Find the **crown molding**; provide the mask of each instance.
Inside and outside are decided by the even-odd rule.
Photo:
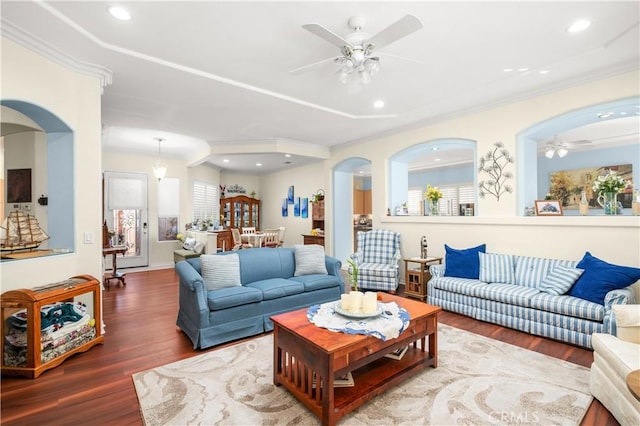
[[[100,82],[102,92],[106,86],[112,83],[113,72],[109,69],[102,66],[79,61],[28,32],[18,27],[4,19],[0,18],[1,35],[31,51],[52,61],[72,71],[85,75],[98,78]]]

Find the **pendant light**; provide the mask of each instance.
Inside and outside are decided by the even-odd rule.
[[[159,182],[166,176],[167,168],[166,164],[162,161],[161,156],[161,142],[165,140],[165,139],[157,137],[159,138],[153,138],[158,141],[158,156],[157,160],[153,169],[155,178],[156,177]]]

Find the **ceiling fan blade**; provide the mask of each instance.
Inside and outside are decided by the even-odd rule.
[[[344,39],[320,24],[313,23],[303,25],[302,27],[307,30],[330,43],[335,45],[339,47],[348,46],[352,45]]]
[[[300,67],[289,71],[289,73],[295,75],[300,74],[309,70],[316,67],[323,65],[324,63],[336,61],[337,57],[330,57],[317,62]]]
[[[592,141],[582,139],[584,140],[580,140],[570,141],[567,143],[574,145],[579,145],[588,144],[592,143]]]
[[[423,65],[426,63],[423,61],[421,61],[396,55],[383,52],[376,52],[376,54],[380,56],[384,56],[409,62],[421,65]]]
[[[423,25],[419,18],[413,15],[409,14],[389,26],[372,37],[366,42],[368,43],[374,44],[375,48],[378,49],[388,45],[422,28]]]

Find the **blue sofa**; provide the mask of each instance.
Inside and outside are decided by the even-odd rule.
[[[221,253],[213,256],[225,256],[237,253],[240,265],[240,285],[207,291],[201,271],[201,257],[178,262],[175,267],[179,280],[179,310],[176,324],[193,342],[194,348],[203,349],[229,341],[262,333],[274,329],[270,316],[338,299],[345,290],[345,285],[340,272],[341,263],[338,259],[325,255],[325,264],[328,274],[315,274],[296,276],[295,248],[253,248]]]
[[[572,295],[571,283],[566,291],[549,291],[544,284],[550,281],[546,278],[556,268],[566,271],[583,267],[583,263],[587,259],[593,263],[597,261],[596,268],[606,264],[592,257],[583,259],[581,262],[513,255],[498,255],[510,259],[508,266],[500,265],[501,271],[495,274],[496,281],[482,281],[484,271],[480,270],[478,278],[446,276],[446,265],[431,265],[430,272],[432,277],[427,284],[427,302],[441,307],[446,310],[462,314],[479,320],[493,323],[525,332],[592,349],[591,337],[592,333],[601,333],[616,334],[615,318],[612,314],[612,306],[616,304],[634,304],[635,300],[633,289],[629,287],[615,289],[602,294],[603,304]]]

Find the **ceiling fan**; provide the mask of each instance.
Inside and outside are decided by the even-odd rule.
[[[339,66],[339,79],[353,89],[357,89],[362,85],[368,84],[371,80],[371,76],[375,75],[380,69],[380,56],[374,56],[374,50],[384,47],[422,28],[423,24],[416,16],[409,14],[372,36],[362,30],[366,22],[365,18],[361,16],[354,16],[349,19],[348,24],[354,31],[343,38],[320,24],[315,23],[303,25],[303,28],[340,48],[341,56],[334,56],[290,71],[291,74],[299,74],[328,62],[336,62]],[[381,51],[377,55],[385,55]]]
[[[582,140],[570,141],[560,140],[556,134],[553,138],[547,141],[543,149],[544,149],[545,156],[549,159],[553,158],[556,153],[560,159],[564,157],[569,153],[569,148],[573,146],[578,145],[590,144],[592,142],[588,140]]]

